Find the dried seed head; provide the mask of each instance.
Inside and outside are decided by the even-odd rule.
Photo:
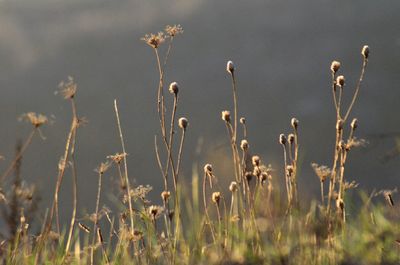
[[[181,129],[186,130],[187,126],[188,126],[188,122],[187,118],[183,117],[182,117],[178,120],[178,124]]]
[[[297,130],[299,122],[296,118],[292,118],[291,120],[291,124],[294,129]]]
[[[341,76],[338,76],[336,80],[336,84],[340,87],[343,88],[345,83],[345,79],[343,75],[339,75]]]
[[[354,118],[351,123],[351,127],[354,131],[358,126],[358,120],[355,118]]]
[[[99,173],[101,175],[105,173],[109,168],[111,166],[111,162],[109,161],[105,161],[107,162],[102,162],[95,170],[95,172]]]
[[[177,24],[179,25],[175,25],[173,26],[167,25],[165,29],[166,33],[171,37],[175,37],[176,35],[181,34],[183,33],[183,29],[182,29],[181,25]]]
[[[252,180],[253,176],[252,172],[246,172],[245,175],[245,179],[248,181],[246,182],[250,182]]]
[[[231,74],[233,74],[235,69],[234,65],[232,61],[228,61],[227,64],[227,68],[226,66],[227,72],[229,72]]]
[[[229,123],[230,121],[230,111],[226,110],[223,110],[221,114],[222,120],[224,120],[224,121]]]
[[[342,64],[338,61],[334,61],[336,60],[332,61],[331,66],[331,71],[334,73],[336,73],[339,69],[341,65]]]
[[[106,157],[109,159],[110,159],[117,164],[120,164],[121,162],[128,154],[124,153],[117,153],[114,155],[110,155]]]
[[[248,141],[245,139],[244,138],[241,142],[241,145],[240,146],[243,151],[247,150],[249,147]]]
[[[288,136],[288,140],[290,144],[293,144],[295,139],[295,135],[293,134],[289,134]]]
[[[229,190],[232,192],[236,192],[237,190],[237,182],[233,181],[232,181],[229,187]]]
[[[343,128],[343,124],[345,122],[341,119],[339,119],[336,124],[336,129],[337,131],[341,131]]]
[[[364,59],[368,59],[370,50],[369,47],[370,46],[364,45],[362,49],[361,54],[363,55]]]
[[[246,123],[246,119],[243,117],[241,117],[240,120],[239,120],[241,124],[245,124]]]
[[[204,166],[204,170],[205,174],[211,174],[212,172],[212,165],[211,164],[207,164]]]
[[[169,92],[172,94],[177,95],[179,91],[178,83],[176,82],[172,82],[169,87]]]
[[[314,171],[319,178],[321,182],[323,182],[327,179],[326,178],[330,176],[332,172],[331,169],[326,166],[322,165],[318,165],[317,163],[312,163],[311,165],[314,170]]]
[[[140,39],[150,46],[155,49],[156,49],[165,41],[165,37],[163,32],[160,32],[156,34],[150,33],[152,34],[147,34],[142,38]]]
[[[219,192],[213,192],[212,195],[212,201],[217,204],[219,204],[220,199],[221,197],[221,193]]]
[[[48,119],[45,115],[39,114],[32,112],[28,112],[28,113],[21,115],[20,120],[25,120],[30,123],[36,128],[38,128],[44,124],[48,123]]]
[[[164,202],[167,202],[170,196],[170,191],[163,191],[161,194],[161,196]]]
[[[284,134],[280,134],[279,139],[279,143],[283,145],[286,145],[287,141],[287,140]]]
[[[264,172],[262,172],[261,175],[260,180],[261,184],[263,184],[267,181],[268,177],[268,173]]]
[[[160,215],[163,210],[163,208],[159,206],[155,205],[151,205],[148,209],[148,213],[155,219]]]
[[[70,99],[74,98],[75,95],[77,90],[77,85],[74,81],[73,77],[69,76],[67,81],[62,81],[58,86],[60,90],[62,95],[63,95],[64,99]]]
[[[258,155],[254,155],[253,157],[252,155],[252,162],[253,166],[258,167],[260,164],[260,157]]]

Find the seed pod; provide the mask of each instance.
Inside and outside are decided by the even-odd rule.
[[[230,111],[224,110],[223,112],[222,110],[221,117],[223,121],[224,119],[224,121],[229,123],[230,121]]]
[[[235,69],[234,65],[232,61],[229,61],[228,60],[226,69],[228,73],[233,74]]]
[[[247,150],[249,147],[248,141],[244,139],[241,141],[241,145],[240,146],[243,151]]]
[[[173,94],[177,95],[179,91],[178,83],[176,82],[172,82],[169,87],[169,91],[172,95]]]
[[[295,138],[294,134],[289,134],[288,136],[288,140],[290,144],[293,144],[295,139]]]
[[[287,140],[284,134],[280,134],[279,139],[279,143],[283,145],[286,145],[287,141]]]
[[[219,204],[220,199],[221,197],[221,193],[219,192],[213,192],[212,195],[212,201],[217,204]]]
[[[252,155],[252,162],[253,166],[258,167],[260,164],[260,157],[258,155],[254,155],[253,157]]]
[[[291,124],[295,131],[296,130],[297,130],[299,122],[296,118],[292,118],[291,120]]]
[[[237,190],[237,182],[233,181],[232,181],[229,187],[229,190],[232,192],[236,192]]]
[[[186,130],[186,129],[188,125],[188,121],[185,117],[181,117],[178,121],[178,124],[181,129]]]
[[[339,119],[336,124],[336,129],[337,131],[341,131],[343,128],[343,123],[344,123],[342,119]]]
[[[351,123],[351,127],[354,131],[358,126],[358,120],[355,118],[354,118]]]
[[[370,50],[369,51],[369,46],[365,45],[364,45],[362,49],[361,53],[365,59],[368,59]]]
[[[339,75],[341,76],[338,76],[336,80],[336,84],[340,87],[343,88],[345,83],[345,79],[343,75]]]
[[[212,172],[212,165],[210,164],[206,164],[204,167],[204,172],[207,174],[211,174]]]
[[[341,65],[341,63],[337,61],[333,60],[335,61],[332,61],[331,66],[331,71],[334,73],[336,73],[339,69]]]
[[[241,117],[240,120],[239,120],[241,124],[245,124],[246,123],[246,119],[243,117]]]
[[[170,191],[163,191],[161,194],[161,196],[164,202],[167,202],[170,196]]]

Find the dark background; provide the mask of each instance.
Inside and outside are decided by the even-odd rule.
[[[282,153],[278,141],[278,134],[290,131],[290,119],[294,116],[300,120],[301,169],[299,177],[303,197],[308,199],[318,192],[319,183],[310,166],[311,161],[331,166],[333,152],[335,116],[330,87],[330,64],[333,58],[342,62],[341,72],[346,76],[345,94],[348,101],[360,72],[362,46],[367,43],[371,49],[370,61],[361,93],[351,116],[359,119],[358,137],[367,139],[370,143],[368,147],[351,152],[346,177],[360,183],[360,188],[368,190],[395,187],[399,184],[398,157],[383,163],[382,157],[395,147],[395,137],[381,138],[375,134],[399,132],[400,32],[400,1],[327,1],[323,0],[287,1],[178,0],[174,1],[38,0],[33,1],[2,0],[0,6],[0,154],[6,157],[0,164],[2,172],[12,159],[17,139],[25,139],[30,129],[29,125],[16,121],[20,114],[33,111],[52,116],[53,124],[42,128],[47,140],[36,138],[24,157],[22,171],[25,180],[38,186],[43,199],[41,213],[51,200],[57,174],[57,164],[63,152],[71,117],[69,103],[54,93],[59,82],[73,75],[79,87],[77,97],[78,113],[89,120],[88,124],[78,130],[77,149],[79,188],[79,214],[94,210],[97,176],[93,169],[109,155],[121,151],[113,109],[113,100],[118,98],[122,124],[126,142],[130,175],[135,184],[150,184],[155,188],[151,195],[155,203],[160,203],[159,193],[162,188],[162,179],[157,167],[153,147],[154,135],[159,133],[155,101],[158,78],[153,50],[139,40],[144,34],[161,30],[168,24],[181,24],[186,32],[176,39],[166,77],[166,83],[177,80],[180,85],[180,104],[177,116],[186,116],[190,121],[184,153],[182,174],[189,184],[193,168],[201,173],[204,162],[212,163],[217,176],[225,183],[233,178],[230,168],[230,152],[224,124],[220,117],[221,110],[233,108],[230,81],[225,69],[227,60],[234,60],[237,70],[240,117],[245,115],[249,128],[249,141],[253,153],[260,154],[264,163],[271,164],[277,170],[273,177],[281,179]],[[70,216],[71,198],[71,175],[67,172],[60,197],[62,217]],[[117,190],[115,169],[104,178],[105,190],[101,204],[112,205],[106,194]]]

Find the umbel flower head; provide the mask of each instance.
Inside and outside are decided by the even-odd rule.
[[[177,25],[172,25],[174,26],[167,25],[165,29],[165,31],[170,37],[174,37],[179,34],[182,34],[183,32],[183,28],[179,24]]]
[[[44,115],[35,113],[36,112],[29,112],[22,115],[21,114],[20,120],[25,120],[30,123],[36,128],[37,128],[48,122],[48,118]]]
[[[140,39],[150,46],[155,49],[157,49],[164,41],[165,43],[165,37],[163,32],[159,32],[156,34],[152,34],[154,33],[148,34],[147,34],[143,37]]]

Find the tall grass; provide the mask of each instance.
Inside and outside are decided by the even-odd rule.
[[[353,148],[363,145],[365,141],[355,137],[359,124],[356,118],[349,122],[353,107],[356,103],[369,59],[369,46],[364,46],[361,51],[362,67],[356,86],[353,91],[344,88],[346,84],[344,76],[339,74],[341,62],[333,61],[330,68],[332,78],[331,85],[334,107],[336,111],[335,142],[332,167],[311,163],[320,183],[321,196],[307,203],[299,190],[301,176],[298,172],[301,134],[301,122],[295,118],[290,119],[292,130],[287,134],[280,134],[277,143],[282,146],[284,168],[282,177],[258,155],[250,155],[251,142],[247,135],[246,118],[240,116],[238,97],[240,90],[236,81],[240,76],[231,60],[227,62],[226,70],[231,80],[233,104],[233,118],[230,110],[221,111],[221,117],[226,129],[232,156],[231,168],[234,175],[228,187],[222,187],[210,160],[204,166],[204,173],[194,172],[190,187],[180,175],[185,148],[186,133],[190,133],[190,124],[186,117],[177,117],[181,88],[177,81],[165,85],[165,76],[174,41],[183,31],[179,25],[165,27],[165,31],[147,35],[142,39],[154,52],[158,84],[155,90],[157,95],[155,105],[158,115],[159,131],[155,136],[154,151],[163,185],[159,205],[149,201],[150,186],[134,185],[129,175],[124,137],[117,100],[113,101],[121,152],[106,157],[96,170],[98,177],[94,211],[88,218],[78,222],[77,211],[79,189],[75,155],[77,130],[84,120],[78,116],[76,103],[77,85],[72,78],[60,85],[63,97],[71,103],[72,119],[63,154],[60,161],[52,205],[41,224],[42,230],[36,234],[31,229],[31,223],[41,223],[28,217],[38,207],[34,188],[22,186],[19,168],[23,158],[35,136],[48,121],[45,116],[29,113],[24,116],[32,125],[33,129],[23,144],[19,144],[15,156],[0,178],[3,191],[7,190],[6,178],[15,171],[13,188],[1,194],[2,212],[9,231],[8,235],[1,235],[0,258],[4,264],[362,264],[398,264],[400,260],[399,253],[399,216],[393,197],[394,191],[379,191],[368,194],[360,192],[362,203],[359,210],[349,215],[350,196],[346,196],[348,190],[357,187],[357,183],[351,182],[346,178],[347,158]],[[120,212],[111,213],[108,209],[99,207],[103,192],[102,180],[112,167],[118,173],[121,200],[117,202],[120,206]],[[72,198],[73,206],[70,223],[60,222],[58,197],[66,171],[71,171],[73,190]],[[384,197],[388,203],[387,207],[373,203],[378,195]],[[344,96],[351,98],[349,106],[344,106]],[[285,187],[278,186],[282,179]],[[102,231],[109,231],[108,236]]]

